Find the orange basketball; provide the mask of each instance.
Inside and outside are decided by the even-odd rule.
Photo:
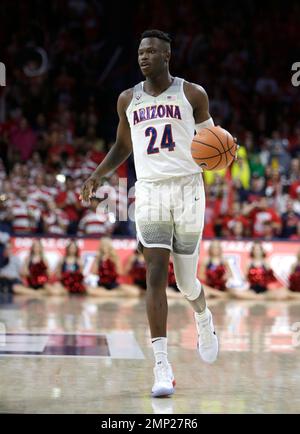
[[[229,132],[219,126],[212,126],[214,127],[204,128],[194,136],[191,147],[192,156],[195,162],[204,170],[220,170],[227,167],[231,164],[235,157],[237,149],[237,145]]]

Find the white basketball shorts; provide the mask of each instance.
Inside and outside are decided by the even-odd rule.
[[[153,248],[156,247],[169,249],[175,253],[182,255],[193,255],[198,248],[202,235],[204,222],[205,202],[205,195],[203,181],[201,173],[180,177],[176,177],[161,181],[148,181],[138,180],[135,185],[135,217],[138,241],[145,247]]]

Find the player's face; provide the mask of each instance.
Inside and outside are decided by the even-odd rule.
[[[165,43],[157,38],[144,38],[141,42],[138,51],[138,62],[142,73],[145,77],[158,74],[164,71],[168,67],[169,57],[169,52]]]

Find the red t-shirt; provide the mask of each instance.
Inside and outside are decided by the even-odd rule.
[[[71,145],[67,143],[65,144],[57,144],[49,148],[48,152],[51,156],[58,155],[62,155],[60,154],[65,153],[69,156],[74,156],[75,152],[75,148]]]
[[[71,222],[72,221],[78,220],[79,216],[79,213],[77,209],[73,203],[76,201],[80,202],[79,201],[79,194],[75,192],[67,191],[61,191],[56,198],[56,201],[57,205],[63,205],[63,207],[62,208],[67,215]]]
[[[264,234],[264,223],[267,222],[281,223],[281,220],[279,216],[273,209],[269,208],[262,210],[255,208],[249,215],[250,218],[252,222],[253,236],[254,237],[259,238],[263,236]]]
[[[289,195],[292,197],[290,198],[296,199],[297,197],[297,188],[300,187],[300,181],[294,181],[296,182],[292,183],[289,189]]]
[[[236,222],[241,222],[245,229],[246,229],[250,226],[249,219],[242,215],[233,216],[227,215],[226,214],[223,218],[222,224],[223,228],[223,231],[227,232],[232,233],[233,229],[234,226]]]

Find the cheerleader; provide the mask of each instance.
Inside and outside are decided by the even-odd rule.
[[[136,292],[136,295],[143,295],[147,287],[146,280],[146,265],[144,257],[142,253],[138,249],[137,248],[131,256],[130,256],[128,261],[126,265],[124,273],[132,278],[133,285],[122,285],[128,290],[132,289],[132,293]]]
[[[88,291],[89,295],[98,296],[107,296],[111,297],[118,296],[126,296],[137,295],[135,290],[131,285],[119,284],[119,278],[121,274],[121,267],[120,260],[115,249],[113,247],[111,239],[104,237],[101,240],[99,249],[91,269],[91,273],[98,276],[98,286],[94,288],[89,287]]]
[[[223,257],[221,245],[219,241],[213,241],[210,245],[208,251],[208,258],[201,266],[199,272],[199,277],[202,282],[204,282],[204,286],[205,294],[209,297],[224,298],[228,298],[227,288],[226,284],[232,273],[229,266],[227,262]]]
[[[295,264],[292,266],[291,273],[289,277],[289,298],[295,298],[299,299],[300,297],[300,249],[299,251],[296,260]]]
[[[67,245],[63,259],[59,263],[56,268],[55,273],[56,278],[58,281],[52,285],[48,285],[48,290],[50,295],[56,295],[77,294],[86,294],[86,288],[84,284],[83,265],[80,258],[80,254],[78,246],[76,242],[73,240]]]
[[[242,298],[251,298],[251,294],[249,297],[247,296],[252,293],[252,298],[257,299],[257,298],[278,299],[282,300],[288,298],[288,293],[286,289],[281,287],[266,257],[266,253],[259,241],[255,241],[250,252],[250,262],[247,269],[247,280],[248,278],[250,292],[247,291]]]
[[[26,286],[21,288],[17,293],[19,294],[36,295],[38,290],[39,295],[46,294],[47,284],[49,277],[48,273],[49,267],[48,263],[45,257],[44,250],[42,244],[40,240],[34,240],[31,247],[28,257],[25,259],[21,274],[22,274],[23,279],[26,283]]]

